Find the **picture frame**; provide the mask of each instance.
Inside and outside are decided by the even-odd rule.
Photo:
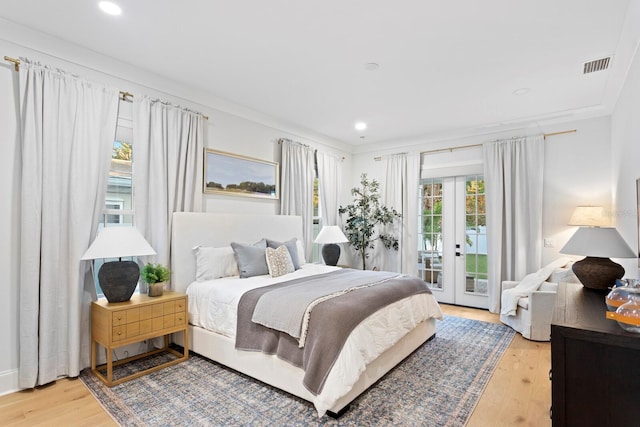
[[[250,197],[279,200],[279,163],[207,148],[205,148],[204,167],[203,192],[209,194],[218,194],[234,196]]]

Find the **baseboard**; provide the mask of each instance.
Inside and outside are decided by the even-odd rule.
[[[15,392],[19,390],[18,381],[18,369],[13,369],[15,370],[11,370],[0,372],[0,396],[8,394]]]

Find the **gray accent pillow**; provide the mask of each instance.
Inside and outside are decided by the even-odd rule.
[[[251,245],[233,242],[231,244],[239,271],[240,278],[246,278],[254,276],[269,274],[265,253],[266,251],[266,243],[265,238]]]
[[[293,238],[285,242],[280,242],[266,238],[267,247],[271,248],[276,249],[280,246],[284,245],[288,250],[292,260],[295,270],[300,269],[300,265],[299,261],[297,245],[297,239]]]

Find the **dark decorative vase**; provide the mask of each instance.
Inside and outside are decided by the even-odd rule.
[[[135,290],[137,285],[140,273],[139,267],[137,263],[132,261],[114,261],[104,263],[98,272],[98,277],[102,291],[109,303],[122,302],[128,301]]]
[[[614,286],[616,279],[622,278],[626,272],[621,265],[614,262],[608,258],[594,257],[587,256],[587,257],[573,264],[572,270],[584,287],[596,290],[605,291]]]

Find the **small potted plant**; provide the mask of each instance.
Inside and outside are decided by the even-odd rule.
[[[141,276],[143,281],[148,284],[148,295],[152,297],[163,295],[164,283],[170,278],[170,272],[168,268],[160,264],[147,263],[141,270]]]

